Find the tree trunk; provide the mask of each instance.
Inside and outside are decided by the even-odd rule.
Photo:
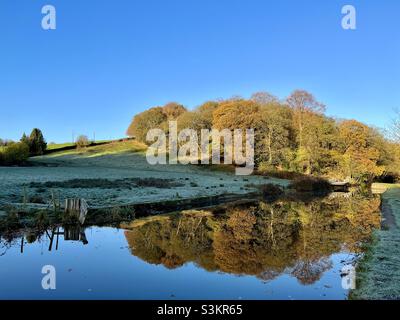
[[[272,159],[273,161],[272,154],[272,131],[271,129],[268,135],[268,142],[269,158],[269,164],[272,165]]]

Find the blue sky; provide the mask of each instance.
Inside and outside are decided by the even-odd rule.
[[[42,129],[48,141],[64,142],[72,140],[72,133],[92,136],[95,131],[97,140],[123,137],[133,115],[150,107],[176,100],[191,109],[206,100],[240,95],[246,97],[257,91],[268,91],[283,98],[296,88],[306,89],[327,105],[327,114],[343,118],[353,118],[378,126],[383,126],[388,123],[394,108],[400,108],[400,1],[396,0],[325,0],[217,0],[84,0],[0,0],[0,138],[18,139],[24,131],[29,132],[34,126]],[[57,31],[44,31],[41,27],[41,7],[47,4],[55,5],[57,12]],[[357,31],[343,30],[341,26],[341,7],[346,4],[355,5],[357,12]]]

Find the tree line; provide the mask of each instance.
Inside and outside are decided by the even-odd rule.
[[[325,114],[325,105],[319,101],[309,92],[302,90],[295,90],[283,101],[266,92],[259,92],[252,95],[250,99],[235,97],[225,100],[207,101],[193,110],[187,110],[183,105],[174,102],[161,106],[151,108],[134,116],[126,134],[146,143],[147,130],[158,128],[168,131],[168,120],[177,120],[179,130],[186,128],[195,129],[200,136],[200,129],[246,129],[253,128],[255,132],[255,161],[258,171],[267,173],[288,172],[359,182],[371,182],[374,178],[389,175],[397,176],[400,170],[400,147],[398,141],[388,138],[378,129],[355,120],[346,120],[329,117]]]
[[[42,155],[46,153],[47,147],[47,143],[45,139],[41,130],[37,128],[34,128],[29,136],[24,133],[19,141],[17,142],[10,140],[6,140],[0,139],[0,166],[19,165],[25,164],[29,157]],[[86,135],[79,135],[76,140],[74,146],[78,149],[85,148],[89,146],[95,141],[91,142]]]
[[[27,159],[31,156],[43,155],[47,148],[47,144],[42,133],[40,129],[34,128],[29,137],[24,133],[22,137],[19,142],[9,141],[5,141],[0,139],[0,165],[20,165],[26,162]]]

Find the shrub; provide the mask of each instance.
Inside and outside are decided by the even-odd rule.
[[[25,162],[29,157],[29,148],[27,144],[23,143],[11,143],[3,152],[1,157],[0,155],[0,163],[7,165],[21,164]]]
[[[80,135],[77,139],[76,141],[76,145],[78,149],[85,148],[90,144],[88,137],[84,135]]]
[[[308,177],[304,176],[306,177],[296,178],[291,185],[291,188],[294,188],[296,191],[301,192],[326,192],[331,190],[332,188],[331,184],[326,180],[321,178],[313,177],[308,176]]]

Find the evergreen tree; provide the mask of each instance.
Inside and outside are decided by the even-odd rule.
[[[47,147],[47,144],[40,129],[34,128],[31,133],[29,140],[29,144],[30,154],[33,155],[43,155]]]
[[[22,138],[21,136],[20,142],[24,143],[30,147],[30,140],[28,136],[24,133],[23,132]]]

